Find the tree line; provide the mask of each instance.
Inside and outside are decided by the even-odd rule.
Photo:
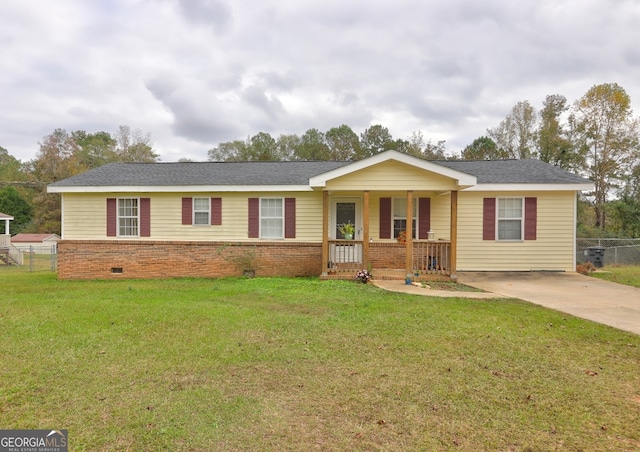
[[[264,161],[319,160],[353,161],[363,159],[391,149],[428,160],[460,159],[483,160],[536,158],[593,180],[595,191],[581,195],[579,206],[579,236],[610,235],[640,237],[640,122],[631,109],[631,99],[623,88],[614,82],[593,86],[579,99],[570,104],[562,94],[547,95],[539,111],[526,100],[518,102],[500,123],[459,151],[447,152],[445,141],[431,142],[418,130],[405,139],[395,139],[386,127],[379,124],[372,125],[358,135],[347,124],[334,127],[324,132],[313,127],[301,135],[281,135],[275,138],[265,131],[246,138],[221,143],[208,151],[208,161]],[[46,193],[46,185],[110,162],[157,162],[160,158],[150,145],[150,135],[121,125],[115,133],[56,130],[39,142],[39,151],[34,160],[22,164],[0,146],[0,211],[12,214],[16,219],[12,224],[12,232],[60,232],[60,196]]]
[[[111,162],[154,162],[159,160],[159,155],[151,148],[151,136],[128,126],[120,126],[114,133],[77,131],[69,133],[62,129],[57,129],[41,140],[35,159],[23,163],[11,155],[5,148],[0,147],[0,212],[12,215],[14,219],[10,226],[10,232],[14,235],[20,232],[45,233],[61,233],[61,210],[60,195],[46,193],[46,186],[50,183],[70,177]],[[4,233],[4,223],[0,228],[0,233]]]
[[[209,161],[286,161],[293,160],[316,161],[352,161],[364,159],[388,150],[394,150],[430,160],[447,159],[445,141],[434,142],[425,139],[421,132],[416,131],[407,139],[394,139],[388,129],[381,125],[372,125],[359,136],[347,125],[343,124],[323,132],[315,128],[310,129],[300,136],[295,134],[281,135],[276,139],[266,132],[260,132],[243,140],[235,140],[221,143],[208,151]]]

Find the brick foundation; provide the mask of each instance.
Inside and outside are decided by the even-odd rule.
[[[404,269],[406,264],[406,245],[392,242],[385,242],[383,243],[371,243],[369,246],[369,258],[371,263],[371,267],[377,269]]]
[[[256,276],[317,276],[322,272],[322,243],[292,242],[236,242],[232,243],[218,242],[101,241],[63,240],[58,242],[58,278],[63,279],[123,279],[146,278],[197,277],[218,277],[241,276],[244,270],[251,266],[252,260]]]
[[[188,277],[208,277],[212,278],[240,276],[253,265],[256,276],[319,276],[322,271],[322,243],[296,242],[179,242],[143,241],[92,241],[64,240],[58,242],[58,278],[63,279],[122,279]],[[372,269],[405,269],[406,246],[396,243],[370,243],[369,256]]]

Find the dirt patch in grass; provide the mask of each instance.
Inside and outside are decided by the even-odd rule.
[[[436,290],[450,291],[465,292],[486,292],[481,289],[476,288],[462,284],[450,281],[424,281],[431,289]]]

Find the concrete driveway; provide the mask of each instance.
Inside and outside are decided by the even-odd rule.
[[[527,301],[536,304],[637,334],[640,334],[640,288],[613,283],[575,273],[535,272],[458,272],[458,279],[460,283],[498,294]]]

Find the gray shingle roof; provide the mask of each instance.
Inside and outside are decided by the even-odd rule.
[[[307,185],[310,178],[347,165],[352,162],[314,161],[288,161],[286,162],[196,162],[174,163],[111,163],[75,176],[50,184],[53,187],[162,186],[184,186],[213,185],[224,186],[245,185]],[[439,165],[475,176],[479,184],[581,184],[589,181],[578,176],[538,160],[523,160],[475,161],[434,161]]]
[[[560,168],[535,159],[524,159],[520,160],[470,161],[439,161],[433,162],[440,165],[475,176],[479,184],[578,184],[591,182],[590,181]]]
[[[303,185],[309,184],[309,178],[348,164],[350,162],[322,162],[293,161],[289,162],[204,162],[166,163],[111,163],[72,177],[50,184],[57,187],[90,186],[157,186],[212,185]]]

